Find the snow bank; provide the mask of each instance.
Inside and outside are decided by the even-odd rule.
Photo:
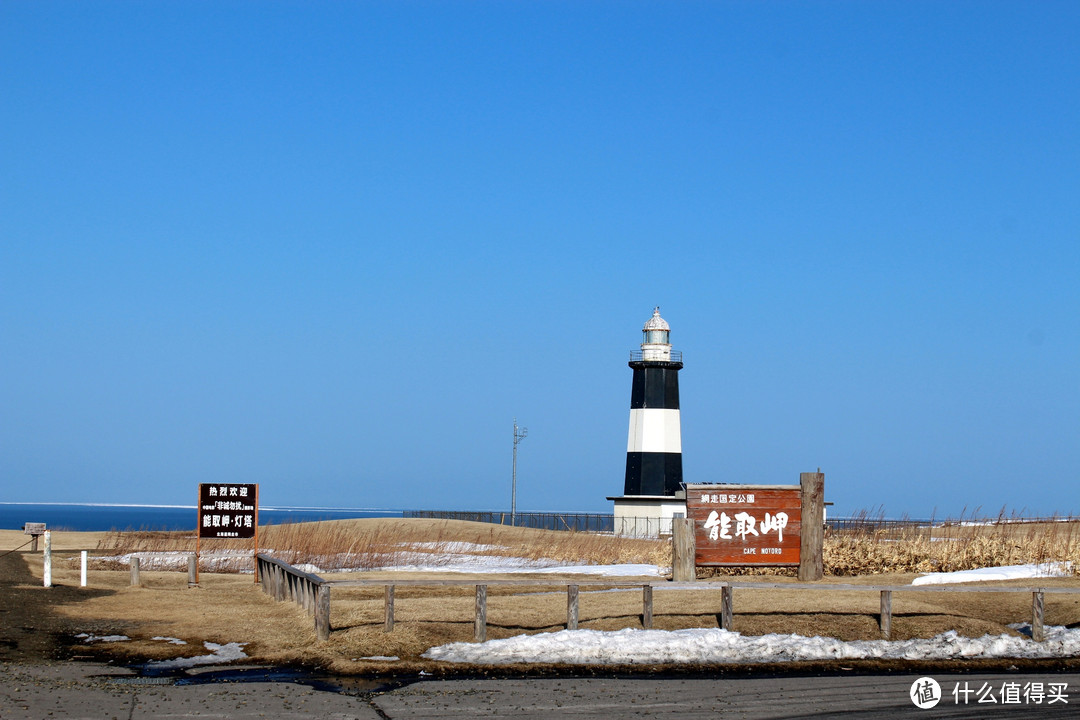
[[[582,574],[591,575],[629,577],[645,576],[658,577],[666,574],[666,568],[643,564],[593,565],[552,565],[520,558],[514,558],[483,556],[466,557],[466,559],[451,564],[427,565],[420,564],[380,568],[380,570],[388,570],[412,572],[436,572],[485,573],[513,574],[518,573],[562,574]]]
[[[462,573],[506,574],[526,573],[579,574],[606,576],[633,577],[641,576],[664,577],[671,569],[648,564],[584,565],[561,565],[552,560],[457,553],[437,554],[415,553],[411,552],[392,558],[392,564],[369,569],[375,571]],[[321,564],[302,564],[295,566],[303,572],[322,575],[335,572],[368,571],[361,568],[350,570],[349,558],[324,558]],[[424,562],[429,556],[431,561]]]
[[[431,648],[422,657],[443,662],[494,665],[515,663],[608,664],[645,664],[762,663],[827,660],[885,659],[930,660],[985,658],[1060,658],[1080,655],[1080,631],[1055,626],[1045,628],[1046,640],[1040,644],[1026,638],[1006,635],[966,638],[950,631],[932,638],[903,641],[843,641],[831,638],[774,634],[744,637],[740,633],[717,629],[697,629],[670,631],[628,629],[614,632],[580,630],[528,635],[479,643],[453,643]]]
[[[484,553],[493,551],[504,550],[505,546],[497,545],[473,543],[465,541],[451,541],[437,542],[414,542],[401,546],[405,549],[432,550],[450,553]]]
[[[193,553],[185,551],[139,551],[115,556],[90,556],[90,561],[115,562],[125,565],[130,565],[132,558],[139,558],[140,568],[147,571],[185,571],[188,566],[188,559]],[[251,550],[221,550],[201,552],[200,557],[200,567],[209,572],[232,571],[251,572],[252,554]]]
[[[87,633],[80,633],[74,637],[82,639],[85,643],[102,642],[118,642],[127,641],[131,638],[125,635],[114,635],[100,636]]]
[[[192,657],[178,658],[161,661],[153,661],[146,663],[145,668],[149,670],[167,670],[193,667],[197,666],[226,663],[249,657],[242,651],[246,643],[229,643],[222,645],[204,641],[205,648],[211,651],[211,654]]]
[[[1067,562],[1046,562],[1048,563],[983,568],[945,573],[933,573],[927,574],[913,580],[912,585],[946,584],[979,581],[1000,581],[1018,579],[1027,579],[1045,577],[1061,577],[1071,575],[1072,564]]]

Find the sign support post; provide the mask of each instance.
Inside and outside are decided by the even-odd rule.
[[[820,472],[800,473],[800,482],[802,513],[802,524],[800,536],[800,556],[798,579],[803,582],[823,580],[824,500],[824,474]]]
[[[199,570],[200,548],[202,533],[202,514],[203,510],[202,503],[202,486],[200,483],[199,490],[199,499],[197,518],[196,541],[196,546],[194,560],[194,574],[193,585],[188,586],[198,587],[199,581]]]
[[[259,546],[258,535],[258,507],[259,487],[256,483],[255,488],[254,530],[253,567],[254,584],[259,584],[258,563],[258,550]]]
[[[691,582],[696,579],[695,560],[695,542],[692,518],[672,518],[672,546],[673,550],[672,569],[672,582]]]

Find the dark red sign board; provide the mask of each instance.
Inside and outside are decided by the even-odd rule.
[[[800,560],[801,486],[713,484],[691,484],[686,486],[687,517],[693,521],[695,542],[695,563],[699,566],[798,566]]]
[[[254,538],[258,521],[258,484],[199,484],[198,533],[200,538]]]

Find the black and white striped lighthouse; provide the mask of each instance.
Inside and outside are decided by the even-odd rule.
[[[680,491],[682,480],[681,435],[678,372],[683,366],[681,353],[671,351],[669,324],[661,317],[658,306],[643,327],[643,340],[640,351],[632,352],[629,366],[633,372],[624,492],[624,496],[673,496]]]

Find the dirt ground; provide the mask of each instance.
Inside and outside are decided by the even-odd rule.
[[[419,657],[430,646],[473,639],[474,597],[473,587],[397,586],[395,604],[396,624],[392,633],[383,632],[383,588],[336,588],[332,591],[331,636],[327,642],[316,641],[312,618],[294,603],[272,601],[248,575],[202,573],[199,588],[188,588],[186,572],[141,572],[141,587],[131,587],[128,571],[91,570],[87,588],[79,587],[78,547],[93,547],[92,537],[54,536],[53,588],[42,587],[42,554],[23,550],[0,556],[0,662],[28,662],[81,659],[126,663],[207,654],[203,643],[243,642],[251,663],[312,667],[339,674],[447,673],[446,666]],[[831,636],[847,640],[879,638],[877,591],[808,592],[778,589],[736,589],[734,599],[734,629],[745,634],[784,633]],[[953,629],[966,636],[1013,633],[1006,625],[1031,620],[1031,596],[1027,593],[894,593],[893,639],[928,637]],[[488,639],[564,629],[566,618],[565,584],[574,577],[534,576],[544,587],[488,587]],[[717,627],[721,601],[714,581],[700,581],[701,590],[654,590],[654,627],[658,629]],[[642,627],[641,591],[597,592],[581,587],[579,628],[606,630]],[[1046,594],[1046,624],[1080,626],[1080,595]],[[826,579],[833,584],[908,584],[913,575]],[[85,644],[76,635],[128,635],[129,642]],[[1039,580],[1039,586],[1080,586],[1077,578]],[[431,574],[379,573],[382,579],[433,578]],[[179,638],[187,645],[171,644],[155,637]],[[475,582],[493,582],[499,576],[481,575]],[[1079,667],[1080,662],[1058,661],[1060,667]],[[452,672],[489,672],[457,666]],[[374,657],[397,657],[392,662]]]

